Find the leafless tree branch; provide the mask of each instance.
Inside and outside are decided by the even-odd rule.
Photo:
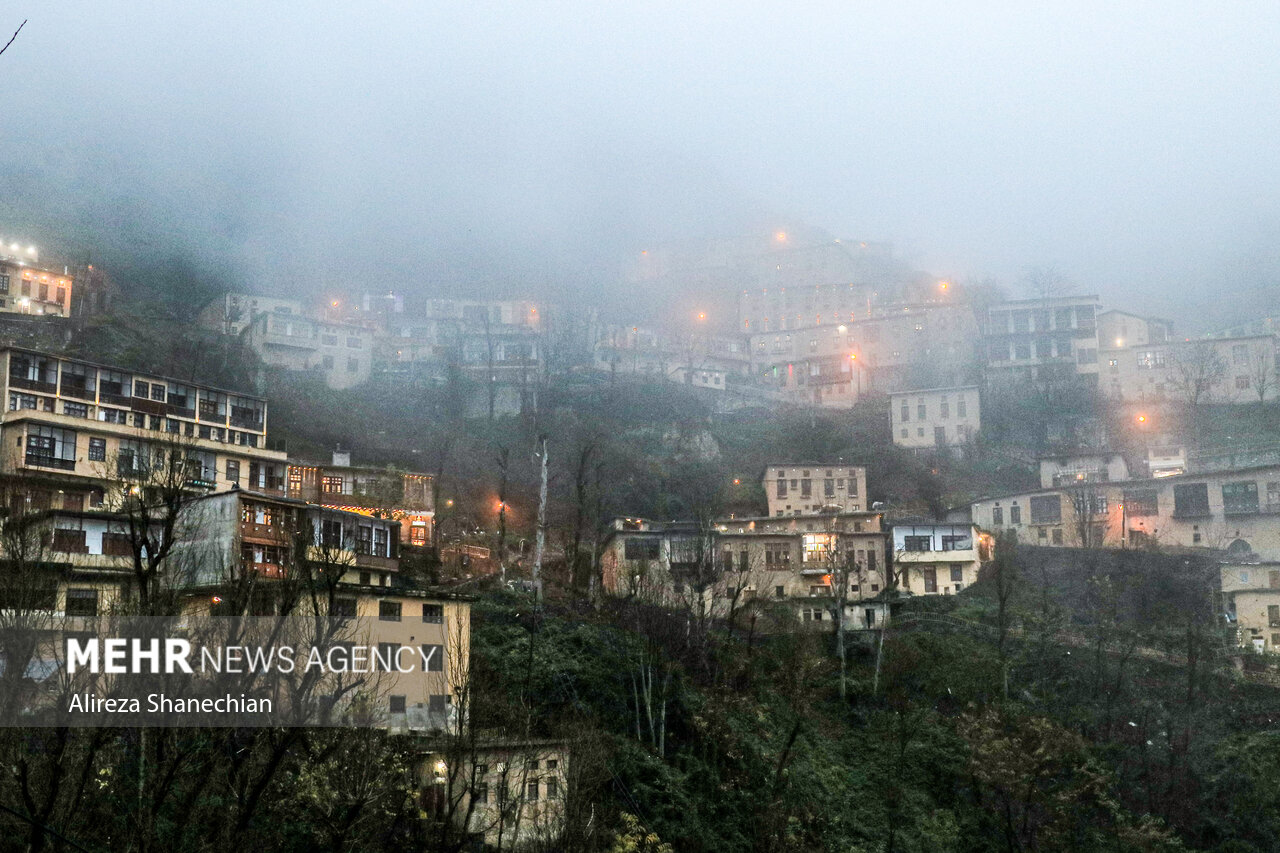
[[[24,20],[3,48],[0,48],[0,54],[3,54],[14,41],[21,30],[27,22],[25,18]]]

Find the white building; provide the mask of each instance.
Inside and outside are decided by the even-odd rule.
[[[977,386],[963,386],[898,392],[890,395],[890,413],[894,444],[915,451],[924,451],[945,448],[958,448],[968,444],[975,438],[981,427],[980,395]]]

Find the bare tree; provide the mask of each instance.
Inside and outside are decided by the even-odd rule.
[[[1205,340],[1171,350],[1170,357],[1172,368],[1171,379],[1180,396],[1193,409],[1207,401],[1215,385],[1222,383],[1228,367],[1213,344]]]
[[[1249,377],[1253,390],[1258,396],[1259,403],[1265,403],[1269,396],[1278,389],[1276,365],[1277,353],[1274,345],[1255,352],[1250,363]]]

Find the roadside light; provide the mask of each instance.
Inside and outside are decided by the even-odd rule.
[[[446,501],[446,506],[451,507],[453,506],[454,502],[452,499],[450,499]]]
[[[223,600],[221,596],[215,595],[211,599],[211,603],[216,605],[217,604],[221,604]]]
[[[783,230],[779,230],[774,235],[775,239],[779,242],[785,242],[788,237],[787,233]]]
[[[734,485],[739,485],[742,483],[741,482],[740,478],[736,478],[732,481]]]
[[[696,318],[700,321],[705,321],[706,319],[706,313],[704,312],[699,312]]]
[[[1147,420],[1147,416],[1139,414],[1136,419],[1139,424],[1144,424]]]
[[[856,361],[857,357],[857,353],[851,353],[850,358],[852,360]]]
[[[339,301],[334,299],[331,303],[331,307],[335,308],[339,306]]]
[[[949,282],[944,280],[940,282],[940,290],[946,291],[949,287]]]

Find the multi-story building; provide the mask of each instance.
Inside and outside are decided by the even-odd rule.
[[[828,514],[832,512],[857,512],[867,509],[866,468],[842,463],[814,463],[776,464],[766,466],[762,481],[767,500],[768,516],[784,516]]]
[[[568,788],[570,751],[566,742],[537,738],[508,738],[481,736],[473,738],[428,741],[428,748],[416,763],[422,810],[442,820],[452,819],[474,842],[496,846],[500,845],[520,849],[555,849],[563,832]]]
[[[1166,320],[1139,315],[1114,309],[1110,309],[1097,313],[1097,325],[1099,346],[1101,350],[1143,346],[1166,343],[1171,340],[1172,324]]]
[[[1061,381],[1077,377],[1087,382],[1097,382],[1099,351],[1097,318],[1099,303],[1097,295],[1076,297],[1048,297],[995,303],[988,308],[983,333],[988,382],[1004,383],[1012,380]]]
[[[913,388],[963,385],[976,379],[977,325],[970,304],[960,302],[939,301],[887,307],[868,317],[789,330],[753,332],[749,337],[753,372],[761,381],[788,390],[798,400],[831,407],[850,407],[861,395],[872,391],[889,392]]]
[[[367,466],[352,466],[350,452],[340,451],[333,452],[331,464],[313,463],[300,460],[291,460],[288,468],[287,493],[289,497],[311,503],[368,515],[378,515],[400,521],[401,545],[425,546],[431,542],[434,513],[433,483],[431,475]]]
[[[22,565],[39,567],[41,576],[22,587],[11,577],[5,588],[6,602],[31,617],[20,621],[39,636],[37,660],[56,666],[61,658],[50,650],[68,633],[110,635],[115,618],[127,616],[136,594],[135,560],[144,560],[147,546],[138,525],[150,525],[152,540],[169,537],[159,576],[167,589],[178,594],[182,605],[172,629],[179,634],[216,642],[234,607],[242,620],[232,643],[245,643],[260,626],[268,636],[305,644],[320,641],[349,655],[362,648],[372,674],[351,685],[363,719],[375,725],[400,730],[456,730],[460,723],[457,699],[469,678],[470,606],[467,598],[408,588],[399,582],[398,522],[242,490],[232,490],[154,509],[150,514],[130,510],[33,512],[18,519],[36,534],[16,540],[11,529],[5,538],[10,562],[15,541],[26,541],[35,551],[21,555]],[[310,623],[310,606],[286,608],[284,603],[316,590],[321,585],[313,604],[321,609],[318,626]],[[304,587],[287,583],[304,570]]]
[[[668,605],[690,602],[690,578],[714,579],[702,593],[710,611],[722,616],[749,603],[779,602],[793,609],[801,622],[829,622],[837,593],[832,584],[843,578],[851,586],[844,594],[850,627],[871,628],[887,620],[889,581],[885,534],[879,512],[839,512],[824,516],[738,518],[718,520],[707,530],[691,522],[658,523],[642,519],[615,519],[603,541],[602,564],[605,590],[613,594],[637,596]]]
[[[1280,562],[1223,565],[1220,569],[1220,588],[1223,601],[1223,610],[1236,625],[1240,645],[1260,653],[1280,653]]]
[[[71,315],[73,276],[67,272],[59,272],[32,266],[19,259],[8,257],[0,257],[0,313],[67,317]]]
[[[146,481],[164,452],[182,452],[186,461],[186,485],[195,493],[240,488],[283,494],[286,455],[267,448],[267,406],[264,398],[19,348],[0,349],[8,407],[0,418],[0,475],[21,479],[32,500],[49,508],[77,510],[100,505],[113,483]]]
[[[992,558],[993,544],[990,536],[979,532],[972,524],[947,524],[924,520],[905,520],[892,526],[893,563],[899,589],[912,595],[957,594],[977,581],[981,565]]]
[[[379,373],[426,384],[443,384],[456,372],[476,385],[474,396],[468,400],[468,411],[476,416],[486,413],[492,396],[493,414],[515,414],[533,405],[545,365],[541,315],[537,306],[530,302],[431,299],[402,316],[390,314],[383,333],[376,338],[376,368]]]
[[[342,390],[363,384],[371,376],[373,353],[373,336],[369,330],[359,326],[315,320],[309,318],[273,312],[262,312],[253,317],[245,333],[246,342],[266,364],[294,371],[313,371],[319,374],[330,389]]]
[[[971,443],[981,430],[981,413],[980,394],[977,386],[956,387],[894,392],[889,398],[892,437],[895,445],[917,451],[927,451],[951,448],[961,448]]]
[[[870,512],[840,512],[825,516],[738,518],[716,522],[716,546],[723,572],[716,596],[723,602],[737,598],[739,607],[752,602],[781,602],[793,609],[801,623],[830,623],[835,617],[837,598],[843,598],[847,628],[872,629],[887,623],[892,590],[892,581],[881,514]],[[836,584],[848,584],[847,590],[836,590]]]
[[[297,300],[243,293],[228,292],[211,301],[197,314],[196,321],[199,326],[227,335],[241,335],[260,313],[273,313],[293,317],[303,317],[306,313],[301,302]]]
[[[1127,462],[1120,453],[1104,452],[1082,452],[1042,456],[1038,461],[1041,487],[1046,488],[1084,483],[1095,483],[1128,480],[1129,472]]]
[[[1128,402],[1256,403],[1280,398],[1280,353],[1275,335],[1264,334],[1247,337],[1199,339],[1119,347],[1104,347],[1100,352],[1101,370],[1099,389],[1112,400]]]
[[[971,504],[972,522],[988,532],[1011,531],[1022,543],[1084,547],[1139,547],[1154,543],[1163,548],[1192,548],[1224,550],[1233,555],[1254,555],[1265,560],[1280,560],[1280,465],[1108,482],[1084,482],[1076,485],[984,498]]]

